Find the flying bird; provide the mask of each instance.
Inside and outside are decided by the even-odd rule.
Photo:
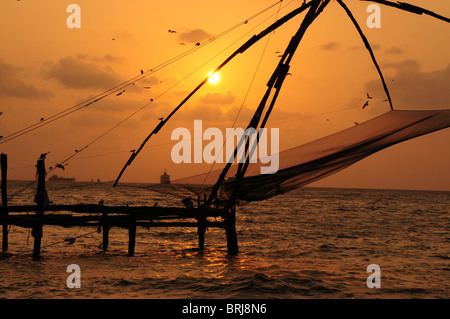
[[[65,170],[65,167],[64,166],[60,164],[56,164],[55,167],[56,168],[62,168],[60,169]]]
[[[187,45],[184,43],[178,43],[181,45]]]
[[[372,97],[368,94],[370,93],[367,93],[367,97],[368,99],[372,99]]]
[[[174,30],[168,30],[169,33],[178,33]]]
[[[196,46],[200,46],[200,43],[199,42],[194,45]]]
[[[144,86],[143,88],[148,89],[152,88],[149,86]]]
[[[0,115],[4,114],[2,113],[4,112],[0,112]]]
[[[157,119],[161,120],[159,121],[161,121],[165,118],[161,117]]]
[[[369,102],[370,101],[366,101],[362,108],[363,110],[367,105],[368,107]]]

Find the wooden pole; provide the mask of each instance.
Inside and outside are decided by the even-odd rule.
[[[45,164],[45,160],[41,158],[37,162],[37,167],[38,183],[36,196],[35,201],[37,204],[35,225],[34,226],[32,232],[34,239],[33,256],[32,254],[33,259],[39,259],[40,255],[41,241],[43,233],[43,228],[42,223],[44,211],[44,206],[48,205],[48,201],[47,194],[45,188],[45,179],[46,175]]]
[[[1,191],[2,203],[3,211],[2,215],[6,216],[7,214],[8,216],[7,203],[7,155],[2,153],[1,156]],[[2,247],[2,251],[5,252],[8,250],[8,224],[4,222],[3,226]]]
[[[206,217],[202,217],[198,219],[198,224],[197,233],[199,237],[199,249],[203,249],[204,247],[204,241],[206,229],[205,222],[206,224]]]
[[[107,221],[107,213],[103,211],[102,216],[103,234],[103,238],[102,247],[104,251],[107,251],[109,242],[109,225]]]
[[[136,229],[136,221],[135,216],[131,215],[130,216],[129,235],[129,241],[128,252],[128,256],[132,256],[134,255],[135,247]]]
[[[236,255],[238,252],[238,244],[235,223],[236,218],[235,217],[235,206],[233,205],[230,210],[226,218],[225,225],[227,241],[227,245],[228,253],[231,255]]]

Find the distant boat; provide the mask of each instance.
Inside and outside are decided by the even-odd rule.
[[[47,180],[50,181],[58,181],[71,182],[75,181],[75,178],[68,178],[60,176],[54,175],[53,175]]]
[[[160,184],[170,184],[170,175],[167,174],[165,170],[163,175],[161,175],[160,180]]]

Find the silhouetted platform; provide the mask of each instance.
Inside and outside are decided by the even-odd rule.
[[[7,185],[6,181],[7,159],[6,154],[1,154],[2,192],[2,205],[0,209],[0,222],[3,226],[2,249],[3,254],[8,251],[8,226],[12,225],[32,229],[31,233],[34,238],[33,256],[34,260],[40,257],[41,241],[43,234],[43,227],[47,225],[67,227],[97,227],[98,231],[102,230],[103,236],[101,247],[106,251],[109,243],[109,231],[111,227],[119,227],[128,229],[129,236],[128,255],[134,255],[136,232],[136,227],[197,227],[198,243],[200,249],[204,248],[204,236],[207,228],[213,227],[224,228],[226,231],[228,250],[231,254],[237,253],[237,242],[234,221],[234,215],[230,215],[229,210],[220,209],[207,206],[198,197],[196,207],[190,197],[182,201],[185,207],[143,206],[105,206],[101,203],[97,204],[57,205],[48,205],[48,199],[45,187],[45,180],[46,172],[43,158],[37,161],[38,177],[38,184],[35,199],[36,205],[7,206]],[[214,217],[214,221],[207,220]]]

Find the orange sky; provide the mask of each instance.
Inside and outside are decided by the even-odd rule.
[[[44,0],[40,1],[1,1],[0,38],[2,48],[0,55],[0,135],[6,136],[111,88],[145,71],[152,69],[245,20],[276,2],[267,0],[192,1],[105,1],[75,1]],[[87,181],[91,179],[114,180],[131,153],[157,124],[159,117],[167,116],[174,107],[231,53],[253,35],[258,33],[279,17],[298,7],[303,1],[284,1],[271,9],[207,45],[201,46],[190,55],[161,69],[130,87],[120,96],[113,95],[12,141],[0,145],[0,152],[9,154],[9,179],[33,179],[35,162],[41,153],[50,151],[46,166],[51,166],[65,159],[106,132],[122,120],[154,99],[149,105],[118,127],[72,158],[65,170],[56,173]],[[323,13],[308,30],[291,64],[290,75],[286,80],[268,126],[280,128],[280,147],[281,151],[351,126],[389,110],[376,70],[357,32],[343,10],[335,1],[331,1]],[[244,128],[263,94],[267,80],[279,60],[277,51],[283,51],[301,21],[302,15],[292,20],[228,64],[221,72],[221,81],[216,85],[206,84],[150,142],[124,174],[122,181],[157,182],[164,169],[176,179],[207,171],[206,165],[176,165],[170,159],[172,129],[179,127],[193,128],[194,119],[202,119],[205,127],[230,127],[242,105],[236,125]],[[346,0],[347,4],[354,14],[370,42],[388,83],[395,109],[441,109],[449,107],[450,59],[450,25],[442,21],[381,6],[381,29],[369,29],[366,25],[368,1]],[[318,182],[313,186],[450,190],[450,171],[447,167],[450,157],[450,131],[447,129],[391,147],[376,154],[335,175]],[[445,16],[450,16],[450,2],[439,0],[419,1],[409,1]],[[81,8],[81,29],[68,29],[66,6],[76,2]],[[367,91],[375,98],[369,108],[361,110]],[[261,63],[253,83],[249,89],[260,59]]]

